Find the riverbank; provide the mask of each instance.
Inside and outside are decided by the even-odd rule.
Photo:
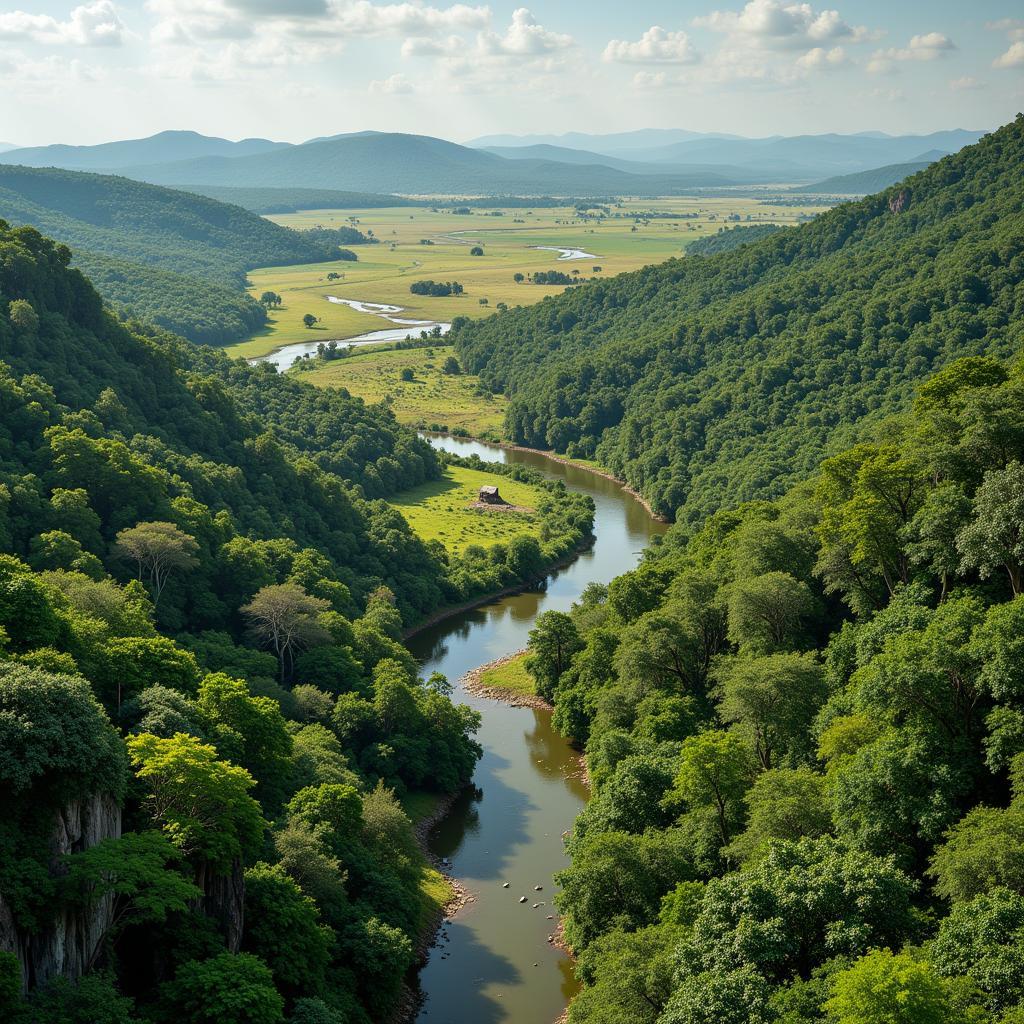
[[[592,464],[567,457],[554,452],[537,449],[504,441],[498,441],[480,437],[444,434],[430,431],[420,431],[428,437],[452,437],[460,441],[473,442],[506,450],[541,456],[551,461],[587,472],[617,484],[623,492],[634,498],[656,522],[669,524],[673,521],[655,511],[645,497],[626,482],[610,472]]]
[[[560,559],[548,566],[526,581],[510,585],[497,591],[486,593],[456,605],[442,607],[426,618],[403,630],[402,639],[408,640],[425,630],[441,623],[450,618],[487,605],[502,598],[516,595],[530,590],[546,579],[551,573],[571,565],[580,555],[594,545],[596,539],[592,534]]]
[[[411,972],[418,973],[428,961],[432,950],[438,947],[438,938],[443,936],[443,927],[453,917],[466,907],[475,902],[476,897],[460,880],[449,873],[445,865],[429,850],[429,834],[450,812],[455,802],[463,792],[459,789],[440,798],[429,813],[414,822],[414,835],[425,864],[439,874],[448,890],[447,899],[431,911],[422,922],[413,948],[414,960]],[[386,1019],[386,1024],[413,1024],[422,1007],[424,996],[405,981],[394,1009]]]
[[[490,671],[501,668],[523,656],[528,652],[528,648],[523,648],[482,665],[469,671],[459,679],[459,686],[471,695],[497,701],[514,708],[529,708],[553,712],[553,705],[541,696],[522,692],[518,690],[486,684],[483,677]],[[590,790],[591,784],[585,754],[573,749],[579,769],[572,776],[578,779]],[[571,954],[572,951],[562,942],[560,929],[556,934],[555,946]]]

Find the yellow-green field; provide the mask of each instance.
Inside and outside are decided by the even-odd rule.
[[[477,499],[480,487],[486,485],[497,485],[503,498],[511,504],[535,510],[545,494],[539,488],[504,477],[455,466],[447,468],[442,478],[402,492],[391,499],[390,504],[402,512],[412,529],[425,541],[438,540],[450,551],[460,553],[471,545],[489,546],[497,542],[505,543],[518,534],[529,533],[539,536],[539,519],[533,514],[496,508],[481,510],[470,507]]]
[[[371,403],[387,402],[399,422],[422,429],[452,430],[460,427],[476,437],[499,438],[507,404],[505,396],[479,392],[477,376],[463,373],[452,375],[441,372],[445,359],[455,354],[451,346],[440,344],[429,349],[412,349],[398,350],[373,346],[355,351],[351,356],[327,362],[315,362],[314,369],[301,371],[301,378],[318,386],[346,388],[351,394]],[[409,368],[415,373],[412,381],[400,380],[401,370]]]
[[[535,679],[526,671],[525,664],[528,655],[524,654],[498,665],[493,666],[483,671],[480,675],[480,686],[506,689],[525,695],[536,696]]]
[[[514,275],[552,269],[585,277],[606,277],[680,255],[690,241],[736,223],[796,223],[802,216],[820,212],[820,207],[766,206],[750,198],[675,198],[629,200],[609,208],[610,217],[582,219],[571,207],[530,210],[504,209],[496,217],[487,209],[460,215],[439,209],[395,208],[364,210],[323,210],[271,216],[273,221],[296,228],[354,226],[365,233],[372,231],[380,244],[353,247],[359,261],[267,268],[250,272],[250,290],[256,297],[268,290],[281,294],[283,305],[271,313],[271,323],[255,338],[231,347],[232,354],[253,357],[297,341],[341,339],[393,326],[381,318],[328,301],[328,296],[402,306],[408,319],[449,321],[459,314],[473,318],[490,315],[498,304],[529,305],[564,288],[514,282]],[[415,296],[409,292],[410,283],[425,279],[461,282],[466,292],[458,297]],[[537,250],[535,246],[573,247],[595,255],[591,259],[560,260],[556,252]],[[306,312],[322,318],[312,331],[301,324]],[[650,219],[642,218],[645,211],[679,216]],[[484,256],[470,256],[471,247],[482,245]],[[329,272],[344,275],[337,281],[327,281]]]

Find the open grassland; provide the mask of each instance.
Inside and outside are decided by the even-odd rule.
[[[313,364],[315,369],[301,371],[301,379],[325,387],[344,387],[353,395],[372,403],[386,402],[400,422],[418,428],[450,431],[459,427],[475,437],[499,438],[507,404],[505,397],[480,391],[477,376],[467,374],[446,374],[441,371],[447,357],[455,355],[452,346],[438,345],[431,348],[398,350],[374,346],[355,350],[351,356]],[[414,376],[412,381],[402,381],[400,376],[403,369],[412,369]]]
[[[527,671],[525,665],[527,655],[523,653],[516,657],[501,662],[483,670],[480,674],[480,686],[484,688],[497,688],[511,691],[523,695],[536,696],[535,680]]]
[[[390,504],[401,511],[413,530],[425,541],[438,540],[450,551],[460,553],[471,545],[489,546],[496,543],[506,543],[516,535],[528,533],[539,537],[539,519],[530,513],[493,508],[477,509],[471,507],[478,497],[480,486],[497,485],[503,498],[510,504],[535,510],[544,496],[543,491],[531,485],[518,482],[506,477],[453,466],[447,468],[442,478],[402,492],[390,500]]]
[[[573,208],[474,210],[467,214],[453,214],[451,199],[437,209],[403,207],[365,210],[322,210],[272,216],[273,221],[296,228],[354,226],[378,239],[379,245],[353,247],[359,262],[314,264],[256,270],[249,274],[251,294],[258,296],[269,289],[284,300],[259,335],[230,349],[233,354],[254,357],[296,341],[342,339],[392,326],[380,318],[328,301],[329,296],[402,306],[407,318],[447,322],[460,315],[476,318],[493,313],[498,304],[530,305],[566,287],[516,283],[513,276],[551,270],[582,277],[606,277],[680,255],[691,241],[737,223],[795,223],[802,217],[820,212],[820,207],[773,206],[742,197],[718,198],[680,197],[630,200],[607,207],[608,215],[583,218]],[[466,291],[456,298],[411,295],[409,285],[417,280],[458,281]],[[561,260],[556,252],[539,250],[535,246],[573,247],[594,255],[591,259]],[[306,329],[301,320],[309,312],[321,319],[314,329]],[[469,255],[473,246],[483,247],[484,256]],[[329,282],[330,273],[343,275]]]

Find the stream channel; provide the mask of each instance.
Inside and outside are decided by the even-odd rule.
[[[482,724],[477,737],[485,750],[472,783],[430,836],[430,848],[438,858],[451,858],[450,870],[477,898],[447,922],[418,979],[424,1002],[416,1024],[553,1024],[577,988],[570,958],[546,941],[555,928],[552,875],[567,865],[562,837],[587,799],[575,751],[552,729],[550,712],[510,706],[466,693],[457,682],[470,670],[525,647],[536,616],[545,610],[567,611],[590,582],[606,583],[635,566],[652,537],[668,528],[651,517],[640,503],[613,481],[533,452],[522,452],[449,437],[429,437],[434,446],[463,455],[477,454],[486,461],[525,463],[595,499],[595,544],[537,587],[458,614],[419,632],[406,643],[427,675],[442,671],[457,688],[453,698],[482,712]]]

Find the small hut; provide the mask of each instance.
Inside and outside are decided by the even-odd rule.
[[[507,502],[501,497],[497,486],[489,485],[480,487],[478,498],[479,503],[491,505],[507,505]]]

